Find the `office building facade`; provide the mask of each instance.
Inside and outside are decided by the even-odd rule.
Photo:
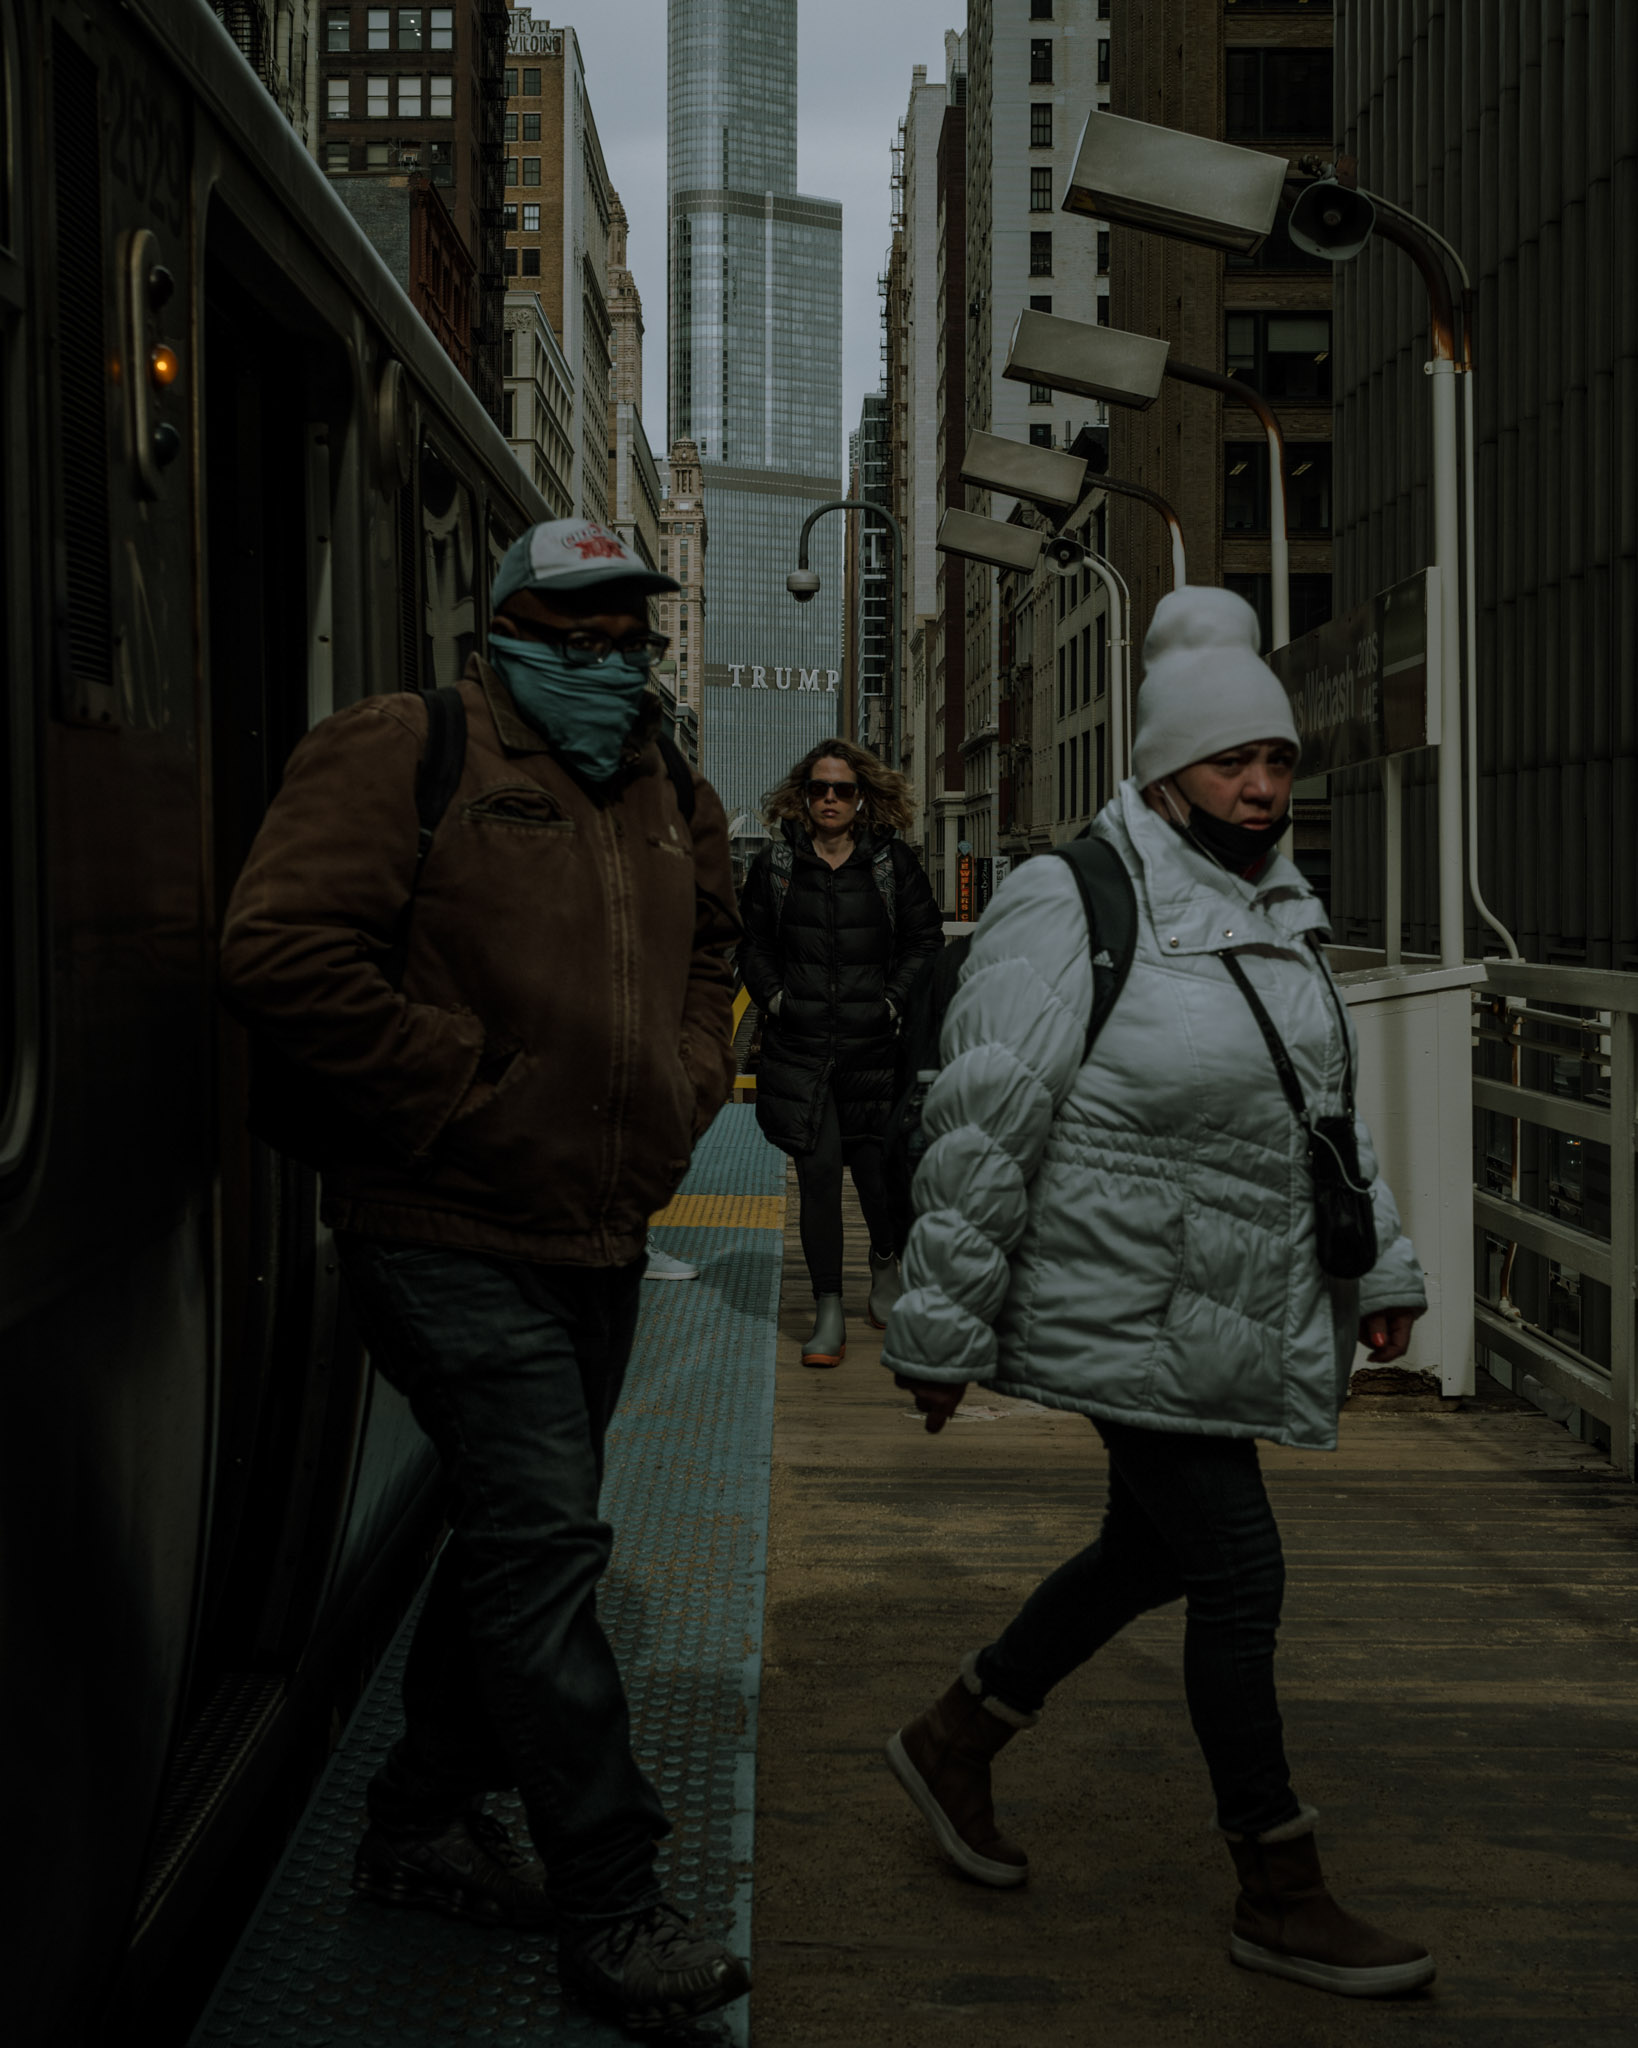
[[[796,193],[796,0],[668,0],[669,434],[698,448],[711,544],[706,569],[705,760],[730,814],[757,814],[762,796],[807,748],[835,732],[840,721],[843,629],[843,521],[840,513],[817,523],[809,550],[823,586],[814,602],[798,607],[784,589],[803,519],[819,505],[841,496],[841,207]]]
[[[659,527],[659,567],[679,583],[679,591],[655,601],[659,628],[671,641],[668,658],[672,665],[678,739],[696,766],[703,759],[705,572],[708,538],[699,452],[691,441],[673,442],[665,472]]]
[[[1010,382],[1002,376],[1017,315],[1027,307],[1087,322],[1108,320],[1107,279],[1098,224],[1057,211],[1087,112],[1108,104],[1112,29],[1103,0],[969,0],[967,33],[966,196],[968,326],[965,374],[968,429],[1063,449],[1105,416],[1103,407],[1047,388]],[[964,837],[976,858],[1029,852],[1021,800],[1033,773],[1016,704],[1002,705],[1021,685],[1011,662],[1003,663],[996,571],[970,562],[965,567]],[[1016,500],[969,487],[946,500],[991,517],[1007,519]]]
[[[1479,878],[1490,905],[1533,961],[1638,971],[1638,302],[1631,251],[1638,191],[1638,9],[1562,0],[1499,10],[1484,0],[1448,0],[1413,43],[1400,38],[1401,10],[1383,0],[1354,0],[1336,22],[1338,138],[1362,185],[1422,217],[1463,253],[1476,289],[1475,410]],[[1375,238],[1357,259],[1337,266],[1337,600],[1340,613],[1428,562],[1431,461],[1426,294],[1404,255]],[[1333,915],[1344,942],[1382,944],[1381,798],[1375,769],[1333,777]],[[1434,755],[1408,756],[1404,772],[1404,948],[1438,951]],[[1499,947],[1468,906],[1465,948],[1471,958]]]

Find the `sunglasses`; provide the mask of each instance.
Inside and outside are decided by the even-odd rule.
[[[843,801],[854,801],[858,795],[858,783],[854,781],[841,782],[814,778],[807,781],[806,792],[808,799],[815,802],[831,794]]]
[[[670,645],[669,637],[655,633],[639,633],[616,643],[607,635],[590,628],[563,629],[540,626],[534,629],[549,644],[559,648],[571,666],[582,667],[600,664],[616,654],[641,667],[651,667],[660,660]]]

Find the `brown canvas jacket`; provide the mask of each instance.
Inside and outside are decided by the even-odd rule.
[[[665,1205],[732,1084],[730,950],[739,936],[723,808],[711,786],[696,776],[693,824],[685,822],[653,736],[658,710],[651,705],[627,746],[624,780],[599,804],[518,714],[496,672],[474,655],[460,684],[469,723],[465,772],[429,852],[416,901],[401,992],[382,970],[411,881],[418,834],[413,782],[428,730],[424,701],[410,693],[373,697],[324,721],[297,746],[229,904],[220,957],[229,1000],[298,1066],[321,1077],[398,1163],[341,1163],[325,1174],[323,1217],[333,1228],[548,1262],[603,1266],[637,1258],[650,1214]]]

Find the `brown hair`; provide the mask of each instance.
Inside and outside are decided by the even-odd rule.
[[[826,740],[813,747],[763,799],[765,820],[772,825],[784,820],[805,823],[807,815],[807,785],[817,763],[824,758],[840,759],[853,769],[860,786],[860,820],[865,824],[906,833],[914,820],[914,801],[910,781],[865,749],[840,737]]]

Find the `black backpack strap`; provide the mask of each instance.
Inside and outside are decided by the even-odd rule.
[[[695,785],[690,767],[680,750],[668,734],[662,732],[657,735],[657,745],[664,765],[672,783],[679,811],[685,823],[691,824],[695,807]]]
[[[1137,938],[1137,902],[1130,874],[1115,848],[1102,837],[1085,835],[1053,850],[1068,863],[1080,891],[1093,958],[1093,1000],[1082,1059],[1087,1058],[1129,974]]]
[[[1217,956],[1238,986],[1260,1029],[1288,1102],[1300,1126],[1306,1130],[1309,1122],[1306,1102],[1287,1049],[1265,1007],[1256,993],[1236,955],[1230,952],[1222,952]]]
[[[457,686],[419,692],[427,706],[428,724],[426,745],[416,773],[414,794],[418,825],[416,854],[408,893],[398,918],[384,969],[394,988],[401,985],[417,892],[435,834],[455,794],[464,771],[467,746],[466,706]]]

